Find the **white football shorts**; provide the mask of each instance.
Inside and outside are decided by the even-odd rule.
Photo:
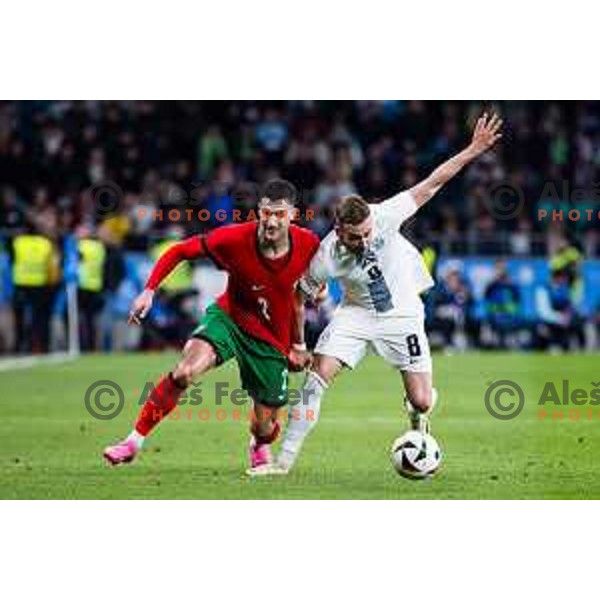
[[[370,347],[390,364],[402,371],[415,372],[432,372],[432,364],[429,344],[425,331],[423,318],[378,315],[366,309],[358,307],[339,307],[332,319],[319,338],[314,353],[335,357],[350,368],[355,368],[365,355]]]

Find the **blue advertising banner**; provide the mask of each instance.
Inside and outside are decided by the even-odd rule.
[[[505,260],[508,272],[512,280],[519,288],[521,295],[521,315],[523,319],[530,321],[536,320],[535,295],[536,289],[547,284],[550,277],[549,260],[541,258],[510,258]],[[489,258],[470,257],[466,258],[444,258],[440,259],[437,267],[436,280],[440,280],[450,269],[457,269],[463,276],[469,284],[475,300],[475,318],[481,318],[485,316],[485,307],[484,296],[486,288],[494,276],[496,258]],[[582,304],[579,308],[582,316],[587,316],[600,309],[600,260],[587,260],[582,264],[583,296]]]

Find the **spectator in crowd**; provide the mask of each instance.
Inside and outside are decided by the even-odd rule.
[[[357,191],[350,177],[351,171],[348,164],[341,162],[330,169],[325,180],[318,185],[315,191],[314,202],[317,208],[321,210],[333,205],[343,196],[355,194]]]
[[[50,347],[50,323],[56,286],[60,276],[59,269],[60,257],[55,240],[50,236],[56,217],[49,211],[46,215],[46,232],[32,229],[13,238],[9,251],[12,274],[13,297],[12,301],[15,327],[15,353],[47,353]]]
[[[24,229],[26,225],[26,205],[18,196],[15,188],[9,186],[5,186],[3,191],[2,198],[3,201],[0,206],[0,230],[11,231],[9,230],[19,231]]]
[[[537,326],[537,347],[542,350],[555,349],[570,350],[572,344],[580,339],[579,331],[580,323],[577,309],[573,301],[570,288],[569,275],[567,271],[558,270],[551,273],[549,284],[537,288],[535,299],[539,322]]]
[[[0,242],[0,354],[5,354],[10,352],[14,346],[14,336],[13,317],[11,307],[11,301],[13,290],[9,256],[4,247],[1,239]]]
[[[256,125],[256,138],[259,146],[265,153],[269,161],[271,161],[276,164],[281,164],[288,136],[288,131],[287,126],[278,110],[274,108],[267,108],[263,119]]]
[[[473,297],[468,285],[458,269],[452,267],[437,284],[432,293],[433,318],[431,324],[431,329],[441,336],[443,344],[446,348],[464,350],[468,344],[473,342],[474,326],[472,317]]]
[[[55,101],[17,102],[0,102],[0,233],[7,239],[5,246],[12,251],[14,238],[29,228],[45,227],[40,217],[51,207],[58,211],[54,243],[81,225],[96,229],[107,250],[105,291],[110,299],[125,277],[125,252],[146,251],[174,224],[184,229],[187,236],[230,221],[232,209],[247,209],[244,199],[232,194],[244,182],[260,183],[269,176],[287,176],[302,188],[301,208],[314,210],[314,218],[303,223],[323,237],[331,226],[330,204],[339,196],[357,192],[377,202],[416,181],[438,158],[460,145],[481,110],[481,102],[364,101],[350,102],[291,101],[287,102]],[[442,201],[427,207],[416,224],[403,229],[419,246],[435,245],[441,258],[449,254],[517,255],[553,256],[553,270],[567,271],[573,303],[578,306],[583,295],[581,260],[598,256],[597,223],[571,222],[565,215],[559,224],[561,236],[576,234],[580,249],[570,244],[554,250],[555,222],[538,218],[537,207],[576,208],[570,198],[573,185],[594,200],[600,175],[598,144],[600,137],[600,111],[596,102],[518,102],[490,106],[502,114],[507,125],[506,143],[472,166],[443,193]],[[489,191],[504,181],[521,190],[526,201],[516,218],[498,219],[489,208]],[[107,215],[90,199],[89,191],[111,182],[123,191],[113,214]],[[197,215],[200,207],[226,207],[227,220],[201,220]],[[174,205],[193,214],[170,221],[168,213]]]
[[[531,255],[533,250],[532,239],[532,232],[533,226],[529,218],[522,213],[517,217],[516,227],[510,238],[510,247],[509,245],[510,254],[518,256],[527,256]]]
[[[105,294],[105,300],[116,295],[124,281],[127,279],[128,267],[122,243],[119,242],[119,236],[114,234],[113,229],[102,222],[97,229],[97,234],[98,238],[104,245],[106,251],[104,264],[103,279],[103,286]],[[105,303],[105,307],[102,319],[105,322],[111,322],[110,314],[106,314],[111,308],[111,303]]]
[[[198,146],[198,173],[203,179],[208,180],[212,178],[218,164],[229,158],[229,153],[226,141],[217,125],[210,125],[205,134],[200,138]]]
[[[118,184],[125,192],[141,196],[149,176],[193,187],[195,182],[211,182],[224,162],[229,164],[231,186],[248,179],[259,182],[273,169],[294,179],[305,190],[319,190],[309,201],[324,205],[330,198],[356,191],[374,199],[381,199],[419,175],[437,156],[452,151],[460,142],[481,107],[477,102],[284,102],[268,103],[235,101],[207,103],[184,102],[6,102],[0,105],[0,122],[7,124],[0,141],[0,175],[3,212],[0,226],[23,227],[25,215],[15,204],[20,198],[29,209],[35,202],[71,198],[68,210],[76,219],[82,214],[82,196],[87,187],[109,180]],[[417,234],[423,243],[448,234],[468,252],[509,252],[545,251],[535,243],[548,226],[533,213],[547,194],[549,181],[555,185],[551,199],[570,208],[562,183],[566,180],[592,194],[600,173],[595,141],[600,134],[600,119],[594,103],[565,103],[509,102],[497,107],[510,127],[510,142],[471,167],[440,204],[425,211]],[[505,181],[521,189],[528,200],[519,220],[489,220],[484,200],[492,185]],[[442,229],[438,214],[449,206],[455,210],[448,229]],[[584,225],[563,219],[565,228],[575,231]],[[157,233],[165,224],[155,223],[148,233]],[[597,244],[586,244],[591,251],[597,252]]]
[[[565,233],[559,232],[555,239],[553,251],[550,261],[550,268],[553,273],[559,272],[563,273],[566,277],[572,299],[575,304],[580,303],[583,296],[583,282],[581,276],[581,265],[583,257],[580,251],[574,244],[570,243]]]
[[[501,349],[514,348],[517,344],[517,339],[514,337],[520,327],[520,292],[509,276],[505,260],[497,260],[495,267],[495,275],[491,282],[486,287],[484,296],[485,300],[486,320],[491,330],[494,346]]]
[[[83,351],[96,351],[100,349],[97,336],[99,325],[98,320],[104,305],[104,297],[106,258],[106,246],[95,234],[94,230],[88,227],[80,226],[76,232],[77,238],[77,248],[79,261],[78,268],[78,300],[80,328],[80,346]]]

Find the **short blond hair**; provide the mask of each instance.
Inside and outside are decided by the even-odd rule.
[[[370,214],[369,204],[359,195],[353,194],[341,198],[336,205],[334,214],[336,222],[345,225],[358,225],[367,219]]]

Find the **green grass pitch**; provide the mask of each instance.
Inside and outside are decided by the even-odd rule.
[[[471,354],[434,357],[434,375],[441,396],[433,421],[433,431],[445,454],[442,472],[427,481],[406,481],[394,473],[387,454],[392,440],[406,429],[399,375],[377,357],[369,357],[355,372],[343,374],[325,397],[321,421],[308,440],[295,471],[286,478],[251,480],[244,475],[248,435],[246,422],[214,419],[214,382],[227,380],[232,388],[238,386],[237,370],[232,363],[204,379],[202,406],[193,407],[195,418],[164,422],[148,442],[144,453],[137,462],[117,468],[106,467],[100,458],[103,447],[127,434],[137,410],[136,399],[143,383],[168,370],[176,359],[176,354],[86,356],[73,363],[0,373],[0,498],[98,498],[327,499],[600,498],[599,455],[600,407],[580,406],[580,420],[569,420],[569,411],[577,406],[545,407],[563,409],[563,421],[538,418],[538,400],[546,381],[554,381],[560,390],[562,379],[570,379],[570,385],[590,391],[593,381],[599,380],[598,356],[584,355]],[[117,418],[107,421],[93,420],[84,407],[84,394],[90,383],[102,379],[113,379],[127,392],[126,406]],[[525,391],[525,410],[514,420],[500,421],[491,417],[483,404],[486,386],[499,379],[516,380]],[[203,423],[196,417],[198,409],[212,410],[211,419]],[[296,375],[292,385],[301,384]]]

